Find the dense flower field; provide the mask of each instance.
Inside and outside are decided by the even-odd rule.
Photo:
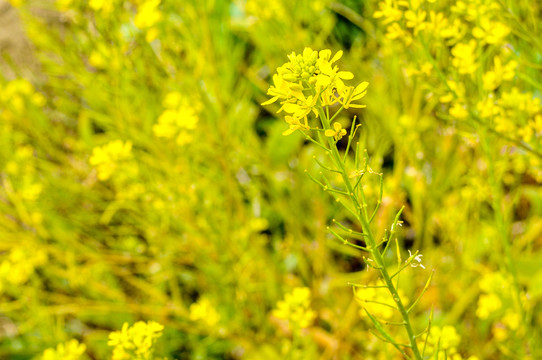
[[[243,359],[247,360],[542,359],[542,5],[533,0],[273,0],[11,0],[3,5],[19,17],[30,56],[3,49],[0,70],[0,358],[46,360],[169,360]]]

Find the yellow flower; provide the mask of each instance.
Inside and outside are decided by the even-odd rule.
[[[339,122],[335,122],[333,125],[333,129],[327,129],[325,132],[325,136],[330,137],[334,137],[337,142],[339,140],[348,133],[346,130],[342,128],[341,124]]]
[[[453,60],[452,61],[453,66],[457,68],[460,74],[472,74],[477,69],[478,65],[476,62],[476,56],[475,51],[477,47],[477,44],[475,40],[472,40],[467,43],[460,43],[454,46],[452,49]]]
[[[132,143],[128,141],[126,143],[120,140],[115,140],[101,147],[97,147],[93,149],[93,153],[89,160],[90,164],[96,167],[98,174],[98,179],[104,181],[110,178],[116,169],[119,162],[130,158],[131,156]]]
[[[34,273],[36,268],[44,264],[47,260],[47,253],[42,250],[37,250],[30,251],[23,247],[15,247],[10,252],[8,257],[0,263],[0,289],[5,283],[5,285],[9,284],[18,286],[26,283]]]
[[[450,115],[454,118],[461,120],[463,120],[467,118],[469,114],[465,105],[460,102],[455,102],[451,108],[449,110]]]
[[[468,28],[460,19],[454,19],[454,21],[450,23],[445,24],[443,28],[440,32],[440,36],[447,39],[446,44],[450,46],[456,44],[464,35],[467,32]]]
[[[285,295],[285,298],[277,303],[277,308],[273,310],[272,315],[277,318],[287,320],[293,328],[307,328],[312,324],[316,316],[314,312],[310,307],[311,297],[310,289],[303,287],[297,287],[290,293]]]
[[[86,351],[86,345],[80,344],[77,340],[73,339],[65,343],[62,343],[57,345],[56,349],[50,348],[45,350],[42,355],[41,360],[78,360],[82,354]]]
[[[368,285],[368,287],[359,287],[355,289],[354,295],[357,302],[362,308],[360,312],[361,316],[365,315],[365,310],[369,312],[371,315],[381,319],[390,319],[396,312],[394,309],[396,305],[392,297],[390,297],[388,289],[380,287],[370,287],[376,285],[373,283]],[[404,293],[399,289],[399,296],[404,303]],[[381,287],[381,282],[377,284]]]
[[[210,301],[207,298],[203,297],[197,300],[197,302],[190,305],[189,316],[190,320],[201,323],[205,326],[209,328],[213,328],[219,323],[220,319],[220,315]]]
[[[142,3],[138,8],[138,11],[134,19],[135,26],[141,29],[146,29],[150,28],[158,23],[162,18],[162,14],[158,8],[160,4],[161,0],[148,0]]]
[[[502,66],[502,61],[497,55],[494,59],[494,66],[493,70],[486,72],[483,76],[483,83],[484,89],[488,91],[492,91],[499,87],[504,80],[510,80],[514,78],[515,74],[515,69],[518,65],[516,61],[511,61],[504,66]]]
[[[494,116],[502,112],[502,108],[499,107],[496,102],[492,95],[494,94],[490,94],[485,100],[482,100],[478,102],[477,107],[480,117],[485,118]]]
[[[412,37],[409,32],[405,30],[397,23],[394,23],[387,27],[386,37],[389,39],[393,40],[398,39],[402,39],[407,46],[411,44],[413,40]]]
[[[475,27],[472,31],[473,36],[481,40],[481,42],[491,44],[501,44],[510,32],[510,28],[503,24],[499,22],[490,20],[486,16],[480,20],[480,26]]]
[[[170,139],[176,138],[177,144],[181,146],[191,142],[193,138],[192,132],[196,129],[199,119],[196,114],[196,110],[189,104],[188,100],[183,97],[183,95],[175,91],[167,94],[163,101],[163,104],[166,109],[160,116],[157,123],[152,128],[155,136]]]
[[[486,319],[493,313],[501,308],[502,303],[499,297],[495,294],[482,294],[479,299],[476,314],[480,319]]]
[[[97,12],[100,11],[105,15],[108,15],[113,11],[114,7],[114,1],[112,0],[89,0],[88,4],[91,9]]]
[[[296,82],[300,80],[307,80],[314,75],[317,69],[316,67],[316,63],[318,59],[318,52],[313,50],[310,48],[305,48],[302,54],[297,54],[294,52],[287,56],[290,62],[285,64],[277,70],[287,81]]]
[[[438,348],[439,352],[438,357],[439,360],[450,359],[454,360],[457,359],[463,359],[457,351],[457,347],[460,345],[461,338],[454,327],[448,325],[443,327],[432,326],[429,335],[427,335],[427,343],[426,352],[430,354],[435,352]]]
[[[129,360],[131,359],[152,360],[154,351],[153,347],[157,338],[161,337],[164,327],[160,324],[153,321],[146,323],[142,321],[138,321],[131,328],[128,323],[124,323],[121,331],[113,332],[109,334],[109,338],[108,345],[114,347],[112,360]]]
[[[285,120],[289,125],[289,129],[288,129],[281,134],[284,135],[289,135],[295,131],[296,130],[309,130],[310,128],[307,123],[307,119],[308,118],[304,117],[304,123],[301,123],[299,118],[298,118],[291,116],[287,116],[286,115]]]
[[[302,96],[302,87],[297,84],[293,84],[283,79],[282,75],[279,73],[273,75],[273,80],[274,86],[269,87],[267,94],[273,97],[271,99],[261,104],[263,106],[271,104],[275,102],[280,99],[287,100],[293,97],[298,97]]]
[[[310,130],[306,117],[312,113],[318,118],[324,106],[329,106],[339,103],[346,109],[350,107],[361,108],[366,106],[352,103],[365,96],[368,83],[364,81],[356,87],[346,86],[343,81],[353,79],[353,73],[346,71],[339,71],[338,66],[334,65],[342,56],[343,52],[339,50],[333,57],[331,50],[327,49],[318,52],[306,47],[302,54],[291,53],[288,57],[289,61],[277,69],[277,74],[273,75],[273,84],[266,93],[273,97],[261,105],[268,105],[280,100],[281,106],[277,112],[286,111],[286,121],[290,128],[282,133],[287,136],[296,130]],[[342,136],[340,131],[337,136]]]
[[[312,111],[317,117],[318,114],[315,108],[318,98],[318,96],[311,95],[306,98],[302,93],[299,99],[295,99],[298,101],[292,102],[288,102],[283,105],[282,109],[286,112],[293,114],[294,117],[298,118],[302,118],[308,115]]]
[[[356,87],[345,87],[342,89],[338,89],[339,97],[338,96],[339,102],[344,106],[345,110],[351,107],[354,108],[365,108],[367,105],[354,104],[351,102],[362,99],[367,93],[367,89],[369,84],[368,82],[362,82]]]
[[[425,27],[425,23],[424,23],[426,16],[426,12],[424,11],[416,11],[408,10],[405,14],[406,26],[414,29],[414,34],[416,35],[419,31],[424,29]]]
[[[375,11],[373,15],[374,18],[383,18],[382,24],[390,24],[388,23],[399,21],[402,17],[403,12],[399,9],[397,7],[395,0],[387,0],[379,2],[379,10]]]

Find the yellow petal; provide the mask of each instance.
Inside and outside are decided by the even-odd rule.
[[[325,136],[329,137],[333,137],[336,134],[334,130],[329,129],[325,131]]]
[[[342,57],[343,53],[342,49],[341,51],[340,49],[334,56],[331,60],[330,63],[332,63],[338,60]]]
[[[324,58],[322,59],[328,60],[330,58],[331,54],[331,50],[327,49],[325,50],[321,50],[319,53],[319,58]]]
[[[364,105],[354,104],[350,104],[349,107],[354,108],[365,108],[368,106]]]
[[[370,83],[366,82],[367,81],[361,83],[356,87],[355,92],[356,93],[358,93],[362,92],[366,90],[369,84]]]
[[[283,106],[284,111],[288,112],[289,113],[294,113],[299,110],[299,106],[297,104],[287,103]]]
[[[278,101],[278,98],[280,97],[276,96],[272,98],[267,101],[266,101],[263,103],[260,104],[263,106],[268,105],[274,103],[277,99]]]
[[[354,75],[350,72],[345,71],[341,71],[339,72],[338,73],[338,77],[342,79],[347,80],[353,79]]]
[[[282,133],[283,136],[287,136],[293,133],[294,131],[296,131],[291,128],[290,128],[286,130]]]
[[[341,124],[337,122],[336,121],[333,125],[333,126],[335,130],[335,132],[340,132],[342,128]]]

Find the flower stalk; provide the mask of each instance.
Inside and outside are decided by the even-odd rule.
[[[383,184],[382,175],[371,170],[368,165],[368,156],[364,155],[365,163],[363,168],[359,169],[359,147],[355,151],[355,169],[349,169],[349,153],[354,136],[360,124],[352,123],[345,153],[342,156],[336,144],[348,133],[336,119],[344,109],[366,107],[355,102],[365,97],[368,82],[362,82],[356,87],[344,85],[343,80],[353,79],[353,74],[339,70],[334,63],[341,58],[342,52],[338,52],[332,59],[330,50],[317,51],[307,48],[300,55],[293,53],[289,56],[289,62],[278,68],[273,78],[274,85],[269,88],[268,95],[273,97],[262,105],[268,105],[280,100],[281,107],[278,112],[284,111],[288,113],[285,120],[290,126],[282,135],[287,135],[300,130],[306,138],[324,150],[331,157],[331,164],[327,165],[316,159],[317,164],[321,167],[323,182],[308,174],[311,179],[325,191],[331,193],[355,219],[361,227],[362,233],[356,232],[334,221],[338,228],[347,234],[343,237],[332,229],[328,228],[335,237],[346,245],[368,252],[369,258],[363,257],[366,265],[379,271],[383,287],[387,288],[394,305],[386,304],[399,313],[403,321],[394,323],[380,320],[365,307],[365,311],[379,333],[379,338],[390,343],[407,359],[422,360],[409,314],[413,306],[406,307],[393,280],[396,275],[407,267],[421,267],[421,256],[416,252],[408,258],[405,264],[401,264],[398,271],[391,276],[383,256],[387,250],[399,221],[400,211],[397,215],[389,235],[383,241],[377,242],[371,228],[371,224],[377,213],[383,197]],[[380,176],[379,198],[372,212],[368,210],[369,205],[360,181],[366,173]],[[399,344],[383,326],[390,324],[396,324],[404,327],[408,337],[408,344]],[[333,187],[323,173],[340,175],[344,188]],[[340,104],[339,110],[330,116],[330,105]],[[347,239],[348,237],[363,241],[365,246],[361,246]],[[317,125],[310,125],[309,117],[317,121]],[[376,303],[370,300],[363,300],[364,303]],[[316,137],[311,136],[312,131],[316,131]],[[346,196],[347,202],[339,201]]]

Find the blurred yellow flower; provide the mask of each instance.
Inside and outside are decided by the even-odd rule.
[[[115,140],[101,147],[97,147],[93,149],[93,153],[89,160],[90,164],[96,167],[98,174],[98,179],[104,181],[110,178],[117,168],[119,162],[130,158],[131,156],[132,143],[128,141],[124,142],[121,140]]]
[[[220,320],[220,316],[210,301],[210,300],[202,296],[197,302],[190,305],[189,314],[189,319],[195,322],[199,322],[208,328],[213,328],[218,324]]]
[[[483,75],[483,85],[484,89],[488,91],[492,91],[499,87],[504,80],[510,80],[514,78],[515,74],[515,69],[518,65],[516,61],[511,61],[503,66],[502,61],[498,55],[494,59],[494,68]]]
[[[389,296],[389,291],[387,288],[379,287],[373,287],[376,285],[372,283],[365,287],[361,287],[355,288],[354,294],[356,300],[361,307],[360,315],[365,316],[365,310],[377,318],[387,320],[397,313],[395,309],[396,304],[392,297]],[[399,288],[399,296],[404,303],[404,294]]]
[[[153,132],[156,137],[162,137],[168,139],[176,138],[176,143],[181,146],[191,142],[193,139],[193,130],[196,129],[199,119],[196,114],[196,109],[180,92],[173,91],[166,94],[162,103],[165,109],[158,119],[158,123],[153,126]]]
[[[501,308],[502,304],[500,297],[495,294],[491,293],[489,294],[482,294],[479,299],[476,314],[480,319],[486,319],[493,313]]]
[[[84,353],[86,349],[86,345],[80,344],[77,340],[73,339],[65,343],[58,344],[56,348],[50,348],[45,350],[40,360],[78,360]]]
[[[477,43],[475,40],[471,40],[467,43],[460,43],[456,45],[452,48],[452,52],[453,58],[452,62],[453,66],[457,68],[460,74],[473,74],[478,66],[475,51],[477,47]]]
[[[112,359],[115,360],[153,360],[154,345],[157,338],[161,337],[164,327],[160,324],[153,321],[146,323],[142,321],[138,321],[131,328],[128,323],[124,323],[121,331],[113,332],[109,334],[108,346],[114,346]]]
[[[472,31],[473,36],[480,40],[482,43],[495,44],[501,44],[510,32],[510,28],[507,26],[497,21],[490,21],[488,17],[483,17],[480,21],[480,25],[474,28]]]
[[[279,301],[276,308],[272,312],[273,316],[280,319],[287,320],[292,328],[307,328],[312,324],[316,316],[315,312],[310,308],[311,296],[310,289],[305,287],[297,287],[290,293],[285,295],[284,300]]]
[[[160,4],[161,0],[147,0],[138,7],[138,11],[134,19],[134,23],[138,28],[143,29],[149,28],[153,26],[159,22],[162,18],[162,14],[158,8]]]

